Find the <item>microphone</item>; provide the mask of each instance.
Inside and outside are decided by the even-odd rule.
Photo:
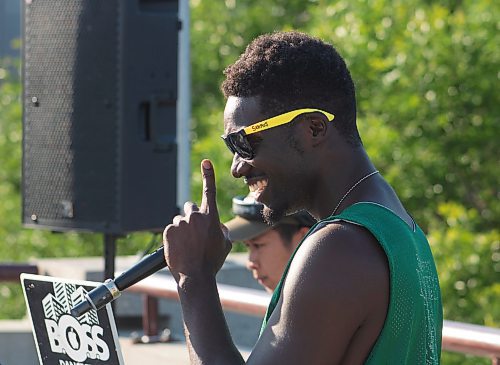
[[[146,256],[133,266],[114,279],[108,279],[103,283],[86,294],[84,300],[72,308],[71,313],[74,317],[78,317],[93,309],[97,311],[120,296],[122,291],[143,279],[151,275],[161,269],[167,266],[164,257],[164,247],[162,246],[152,253]]]

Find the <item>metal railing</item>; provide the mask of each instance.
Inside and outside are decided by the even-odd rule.
[[[443,350],[491,358],[493,365],[500,365],[500,329],[464,323],[445,320],[443,328],[442,345]]]
[[[445,320],[443,325],[442,342],[442,350],[491,358],[493,365],[500,365],[500,329]],[[218,284],[219,295],[223,309],[251,315],[264,317],[271,296],[264,291],[239,287],[230,285]],[[126,290],[128,291],[142,294],[146,297],[162,298],[179,300],[176,281],[171,277],[164,275],[150,276]],[[144,310],[143,323],[144,334],[153,334],[150,327],[150,323],[157,315],[157,307],[150,307]]]
[[[500,329],[464,323],[445,320],[443,328],[442,341],[442,350],[491,358],[493,365],[500,365]],[[176,281],[171,277],[166,275],[155,275],[147,278],[127,289],[127,291],[142,294],[144,298],[143,319],[143,331],[146,336],[156,336],[158,331],[158,298],[179,300]],[[264,317],[271,296],[264,291],[222,284],[218,284],[219,296],[224,309],[245,314]],[[38,273],[37,265],[25,264],[0,264],[0,281],[19,281],[19,273]]]

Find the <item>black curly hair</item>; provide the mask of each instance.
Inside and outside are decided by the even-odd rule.
[[[262,35],[253,40],[247,47],[245,51],[235,63],[227,67],[224,71],[226,78],[222,84],[221,88],[226,98],[230,96],[244,97],[259,96],[261,101],[261,106],[270,116],[282,113],[293,109],[309,107],[323,109],[335,115],[334,127],[353,145],[362,144],[356,125],[356,110],[355,87],[348,69],[343,59],[332,45],[303,33],[293,31],[291,32],[278,32]]]

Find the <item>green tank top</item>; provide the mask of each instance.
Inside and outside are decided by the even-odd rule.
[[[443,321],[441,297],[438,278],[432,254],[426,236],[416,224],[413,230],[398,216],[390,210],[378,204],[362,202],[350,206],[338,215],[328,217],[314,225],[301,243],[306,237],[326,224],[340,220],[363,226],[377,239],[386,254],[390,271],[390,300],[386,319],[382,330],[365,363],[366,364],[440,364],[442,325]],[[279,283],[274,292],[263,322],[261,334],[278,302],[282,289],[283,283],[295,254],[299,248],[300,243],[289,261]]]

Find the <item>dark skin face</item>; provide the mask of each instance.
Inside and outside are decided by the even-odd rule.
[[[265,205],[264,213],[270,223],[275,223],[285,215],[306,208],[316,219],[322,219],[332,214],[333,209],[347,191],[360,179],[375,169],[362,146],[353,147],[337,131],[334,126],[340,115],[331,124],[320,112],[299,116],[292,124],[267,130],[250,136],[259,139],[256,156],[251,160],[244,160],[235,153],[231,169],[232,175],[236,178],[244,178],[251,191],[255,190],[255,199]],[[346,207],[358,201],[370,201],[379,203],[391,209],[403,219],[410,227],[413,223],[391,188],[380,176],[375,175],[352,191],[338,208],[337,214]],[[227,101],[224,113],[224,129],[226,135],[273,116],[262,110],[259,97],[236,97],[230,96]],[[285,128],[294,128],[291,132]],[[293,144],[289,141],[293,136]]]
[[[258,152],[252,160],[244,160],[238,154],[234,155],[231,169],[232,175],[236,178],[244,178],[249,187],[250,191],[254,193],[256,200],[265,204],[264,215],[271,223],[279,221],[286,214],[294,212],[311,200],[308,191],[315,191],[315,181],[313,171],[317,170],[317,161],[311,158],[310,147],[304,137],[304,132],[308,127],[311,119],[326,119],[321,113],[313,113],[307,115],[299,116],[293,125],[282,126],[251,135],[249,139]],[[260,105],[258,97],[229,97],[224,111],[225,135],[237,131],[247,126],[265,119],[271,116],[262,111]]]

